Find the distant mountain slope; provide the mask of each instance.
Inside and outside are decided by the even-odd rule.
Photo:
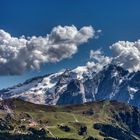
[[[4,140],[8,139],[13,140],[18,139],[18,140],[22,139],[29,140],[27,139],[34,140],[49,140],[57,138],[66,140],[68,139],[79,140],[83,139],[88,140],[111,140],[115,139],[120,140],[136,140],[140,139],[140,111],[136,108],[123,103],[121,103],[114,101],[101,101],[92,103],[88,103],[79,105],[67,106],[51,106],[39,105],[31,103],[17,99],[8,99],[0,102],[0,139]]]
[[[0,93],[1,99],[14,98],[20,98],[24,100],[39,104],[54,105],[58,104],[59,105],[77,104],[94,101],[103,100],[107,99],[108,100],[115,100],[125,102],[135,106],[140,107],[140,73],[139,71],[135,73],[130,73],[122,68],[114,65],[106,65],[101,71],[97,72],[92,72],[95,70],[89,70],[86,66],[78,67],[75,69],[71,70],[67,70],[56,73],[35,78],[29,80],[22,84],[19,84],[13,87],[1,90],[0,89]]]

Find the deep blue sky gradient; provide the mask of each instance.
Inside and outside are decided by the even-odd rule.
[[[37,36],[41,35],[45,35],[50,32],[53,27],[59,25],[74,25],[79,28],[86,25],[92,25],[96,30],[101,29],[103,34],[97,39],[90,40],[87,44],[80,46],[77,54],[72,57],[74,58],[64,60],[58,63],[54,64],[42,64],[40,71],[26,71],[23,75],[19,76],[0,76],[0,89],[6,87],[10,86],[23,81],[27,79],[35,76],[42,75],[47,74],[45,73],[55,72],[64,68],[73,68],[79,65],[84,65],[88,61],[89,57],[89,52],[91,49],[95,50],[99,48],[102,48],[106,55],[111,55],[111,52],[109,50],[109,46],[113,43],[119,40],[125,40],[134,41],[140,38],[140,0],[0,0],[0,29],[3,29],[8,32],[13,36],[18,37],[22,35],[29,36],[35,35]]]

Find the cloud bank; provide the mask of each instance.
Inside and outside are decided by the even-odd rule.
[[[87,42],[89,39],[94,37],[95,35],[95,30],[90,26],[86,26],[82,27],[79,31],[74,25],[70,26],[66,26],[62,27],[63,26],[58,26],[53,28],[50,34],[48,34],[44,37],[40,36],[38,37],[34,36],[26,38],[27,37],[22,36],[18,38],[17,37],[13,37],[8,33],[3,30],[0,30],[0,75],[11,75],[22,74],[25,70],[32,69],[39,69],[41,64],[44,63],[53,63],[58,62],[66,58],[70,58],[73,55],[78,51],[78,46],[82,44]]]
[[[64,59],[72,57],[78,51],[78,47],[82,44],[88,42],[89,39],[94,37],[96,39],[102,31],[100,30],[95,31],[92,26],[85,26],[78,30],[74,25],[70,26],[63,26],[65,27],[60,26],[54,27],[50,33],[45,36],[41,36],[37,37],[37,36],[28,37],[22,36],[18,38],[17,37],[13,37],[8,33],[3,30],[0,30],[0,75],[13,75],[22,74],[26,70],[35,69],[39,69],[42,63],[55,63],[60,61]],[[114,64],[122,67],[127,70],[131,72],[135,72],[140,70],[140,40],[134,42],[124,41],[119,41],[113,44],[109,47],[112,52],[112,57],[106,56],[99,50],[95,51],[91,50],[90,53],[90,60],[86,64],[89,69],[93,69],[93,71],[100,71],[105,65],[110,64]]]

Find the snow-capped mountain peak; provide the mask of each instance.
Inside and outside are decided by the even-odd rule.
[[[101,71],[97,72],[92,72],[92,70],[87,68],[86,66],[80,66],[72,70],[68,69],[51,74],[40,77],[38,77],[28,80],[22,84],[19,84],[10,88],[0,90],[0,96],[2,99],[13,98],[21,98],[27,101],[28,101],[39,104],[50,104],[54,105],[59,104],[63,105],[68,104],[76,104],[93,101],[98,100],[105,100],[103,99],[112,100],[116,100],[129,103],[129,104],[134,105],[140,108],[140,72],[132,73],[130,73],[122,68],[114,65],[106,65]]]

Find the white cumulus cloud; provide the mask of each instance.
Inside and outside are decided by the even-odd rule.
[[[119,41],[115,43],[111,46],[110,47],[111,51],[112,49],[113,55],[113,59],[112,63],[113,63],[122,67],[125,69],[126,69],[131,72],[135,71],[135,72],[140,70],[140,40],[134,42],[124,41]]]
[[[8,33],[3,30],[0,30],[0,75],[11,75],[20,74],[29,69],[39,69],[41,64],[44,63],[49,63],[49,62],[53,63],[61,61],[62,59],[69,58],[78,51],[78,46],[81,44],[85,43],[91,38],[95,36],[95,30],[91,27],[93,26],[85,26],[78,30],[74,25],[70,26],[63,26],[65,27],[60,26],[54,27],[51,32],[51,33],[43,37],[41,36],[38,37],[34,36],[26,38],[27,37],[22,36],[18,38],[12,36]]]
[[[91,61],[87,62],[87,67],[91,69],[93,69],[93,71],[98,71],[102,70],[102,68],[106,65],[110,64],[114,64],[118,66],[120,66],[126,70],[128,70],[130,72],[135,72],[140,71],[140,40],[132,42],[128,41],[119,41],[113,44],[109,47],[112,52],[112,57],[106,56],[99,50],[95,51],[91,50],[90,53],[90,57]]]

